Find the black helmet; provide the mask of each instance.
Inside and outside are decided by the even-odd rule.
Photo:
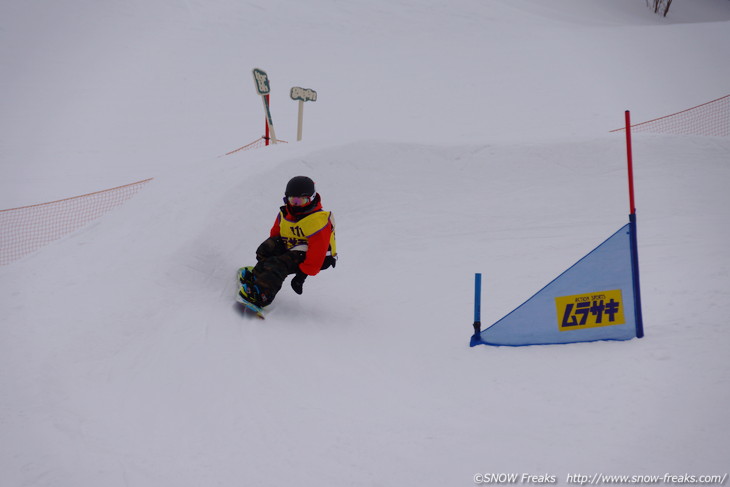
[[[287,184],[285,192],[285,197],[296,196],[307,196],[313,199],[316,193],[314,181],[308,177],[304,176],[295,176]]]

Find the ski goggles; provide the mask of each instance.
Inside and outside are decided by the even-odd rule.
[[[288,196],[287,201],[291,206],[298,207],[302,207],[306,206],[310,204],[314,198],[313,196]]]

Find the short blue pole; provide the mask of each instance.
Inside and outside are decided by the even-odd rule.
[[[474,311],[474,321],[473,325],[474,329],[474,334],[477,335],[481,332],[480,311],[481,301],[481,273],[475,273],[475,288]]]

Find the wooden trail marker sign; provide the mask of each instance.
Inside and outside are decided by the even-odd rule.
[[[297,141],[302,141],[303,112],[304,101],[317,101],[317,92],[311,89],[307,89],[299,87],[291,87],[290,96],[293,100],[298,101],[298,118]]]

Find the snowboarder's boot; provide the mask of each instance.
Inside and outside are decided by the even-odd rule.
[[[247,283],[254,284],[255,278],[253,271],[254,266],[248,266],[246,267],[240,268],[238,272],[239,276],[239,281],[240,285]]]
[[[239,289],[239,293],[242,298],[250,303],[262,308],[270,304],[271,300],[267,295],[267,293],[260,289],[258,285],[247,282],[244,282]]]

